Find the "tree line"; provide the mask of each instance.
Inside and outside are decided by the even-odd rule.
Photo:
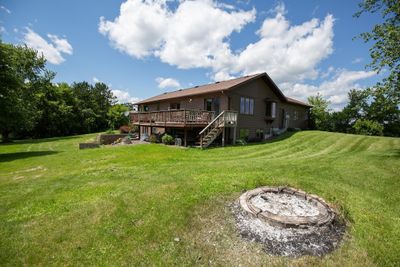
[[[10,138],[37,138],[81,134],[102,131],[109,129],[115,129],[120,126],[128,123],[128,117],[123,114],[133,107],[128,104],[117,104],[116,99],[111,90],[106,84],[102,83],[89,84],[88,82],[60,83],[52,83],[55,73],[46,69],[46,60],[34,50],[27,47],[8,44],[0,42],[0,132],[3,142],[10,141]]]
[[[375,85],[364,90],[351,90],[348,94],[348,104],[344,107],[342,111],[334,112],[328,109],[329,103],[320,94],[308,98],[308,102],[313,106],[311,110],[312,127],[320,130],[373,135],[400,136],[400,26],[400,1],[396,0],[365,0],[359,3],[359,11],[354,14],[354,17],[359,17],[365,13],[380,13],[383,19],[383,22],[374,26],[370,32],[361,33],[358,37],[365,42],[372,42],[372,46],[370,49],[370,54],[372,61],[367,67],[377,72],[386,71],[389,75],[380,82]]]

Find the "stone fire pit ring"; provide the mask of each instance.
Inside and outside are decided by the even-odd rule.
[[[321,226],[331,224],[335,217],[335,212],[323,199],[315,195],[309,194],[301,190],[288,187],[261,187],[248,191],[241,195],[239,202],[242,209],[254,216],[273,225],[284,227],[299,228],[306,228],[312,226]]]

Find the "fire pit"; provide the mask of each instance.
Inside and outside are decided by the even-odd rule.
[[[261,242],[268,253],[278,255],[296,256],[307,255],[323,255],[333,250],[337,247],[341,240],[345,230],[345,225],[339,221],[334,210],[321,198],[297,189],[286,187],[262,187],[245,192],[233,207],[237,225],[242,236],[253,241]]]

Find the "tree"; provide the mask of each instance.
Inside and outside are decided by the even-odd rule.
[[[32,131],[31,136],[36,137],[46,137],[68,135],[76,133],[77,124],[76,122],[78,118],[74,112],[74,108],[77,102],[69,85],[65,83],[58,84],[51,84],[46,87],[40,92],[38,102],[38,108],[40,115],[36,125]]]
[[[5,44],[0,41],[0,131],[2,135],[2,141],[7,142],[11,133],[16,133],[33,128],[38,117],[37,108],[37,94],[41,89],[49,84],[55,74],[45,69],[45,64],[46,60],[42,56],[38,56],[37,52],[25,46],[16,46],[9,44]]]
[[[324,99],[321,94],[318,93],[316,96],[312,96],[308,97],[308,104],[312,105],[310,112],[311,129],[312,128],[322,130],[329,130],[329,111],[328,107],[330,103],[330,102]]]
[[[129,111],[129,109],[126,105],[120,104],[114,104],[109,110],[107,115],[108,117],[108,123],[110,128],[113,129],[117,129],[121,126],[123,125],[127,125],[129,122],[129,117],[125,115],[125,112]]]
[[[360,120],[357,120],[353,127],[356,134],[369,135],[375,135],[379,136],[383,135],[383,126],[377,122],[375,121],[359,119]]]
[[[367,12],[373,13],[380,12],[383,18],[383,22],[374,26],[371,32],[367,32],[361,33],[359,37],[366,42],[373,42],[370,52],[372,62],[367,66],[378,72],[387,69],[389,74],[383,81],[370,88],[371,99],[371,103],[368,117],[384,126],[384,135],[400,135],[400,113],[399,109],[400,103],[400,1],[396,0],[364,0],[359,4],[360,10],[353,16],[358,17]]]

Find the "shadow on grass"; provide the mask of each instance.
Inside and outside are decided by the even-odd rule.
[[[391,158],[400,158],[400,149],[391,149],[389,150],[385,153],[386,154],[380,155],[380,157]]]
[[[289,138],[299,132],[300,131],[289,131],[291,132],[286,132],[280,135],[268,140],[257,142],[253,142],[247,143],[244,145],[234,145],[236,146],[229,144],[225,146],[227,147],[242,147],[259,145],[264,144],[279,142]],[[221,148],[221,144],[216,144],[218,145],[208,147],[207,150]]]
[[[7,162],[22,159],[33,157],[43,156],[56,154],[60,152],[57,151],[32,151],[28,152],[22,152],[8,153],[0,154],[0,162]]]
[[[14,145],[19,144],[27,144],[44,143],[53,142],[63,140],[68,140],[73,139],[80,138],[85,135],[90,135],[88,134],[83,134],[81,135],[75,135],[65,136],[53,137],[38,139],[28,139],[12,140],[11,142],[5,143],[0,143],[0,146]]]

